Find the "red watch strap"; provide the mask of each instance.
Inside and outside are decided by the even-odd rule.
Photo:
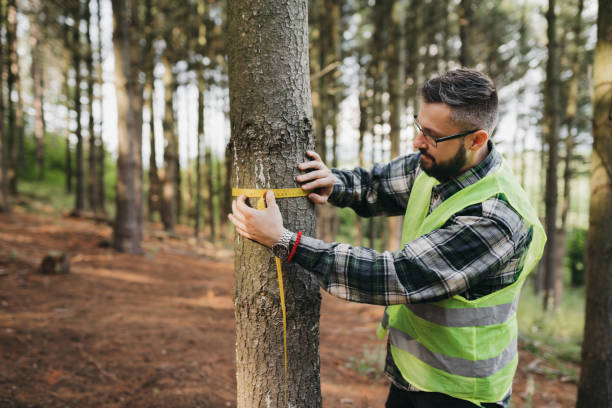
[[[302,232],[303,231],[299,230],[297,232],[297,237],[293,247],[288,258],[286,262],[290,262],[292,259],[295,253],[301,238]]]

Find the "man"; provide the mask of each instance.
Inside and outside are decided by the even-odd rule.
[[[359,168],[352,171],[328,169],[315,152],[306,153],[313,159],[299,165],[300,170],[311,170],[296,177],[312,202],[323,204],[328,201],[339,207],[350,206],[360,216],[405,215],[401,247],[395,251],[380,253],[367,248],[325,242],[284,229],[281,216],[271,191],[266,194],[267,209],[258,211],[246,206],[244,195],[233,203],[233,212],[229,217],[239,234],[271,248],[276,255],[299,264],[314,275],[326,291],[346,300],[387,306],[378,333],[380,338],[389,332],[385,373],[392,380],[386,407],[509,407],[511,387],[518,360],[516,308],[521,287],[526,277],[541,256],[545,240],[543,229],[524,192],[489,139],[497,121],[498,107],[497,91],[488,76],[474,70],[458,69],[427,81],[421,90],[422,104],[413,124],[419,132],[414,141],[415,154],[400,157],[383,166],[377,165],[369,172]]]

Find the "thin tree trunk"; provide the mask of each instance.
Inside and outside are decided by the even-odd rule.
[[[65,183],[66,193],[70,194],[72,191],[73,178],[72,169],[72,156],[70,144],[71,129],[70,110],[70,104],[69,100],[70,96],[70,88],[68,82],[69,80],[67,71],[64,75],[63,92],[65,96],[66,100],[66,108],[67,112],[66,116],[65,153]]]
[[[563,185],[563,199],[561,211],[561,224],[559,230],[558,258],[559,260],[557,267],[555,293],[555,304],[560,305],[562,299],[566,249],[567,227],[567,219],[570,203],[570,193],[572,174],[571,163],[573,158],[574,136],[574,131],[573,127],[577,110],[578,86],[578,81],[580,57],[579,50],[580,50],[582,25],[581,15],[583,10],[583,0],[579,0],[577,13],[575,18],[574,27],[574,44],[572,56],[572,77],[569,82],[568,100],[566,110],[566,120],[567,134],[565,140],[565,151]]]
[[[148,196],[148,220],[152,222],[155,211],[159,211],[160,195],[160,184],[158,172],[156,156],[155,122],[154,103],[154,85],[153,70],[151,69],[147,75],[147,83],[146,87],[148,95],[147,104],[149,112],[149,137],[150,147],[149,162],[148,179],[149,183]]]
[[[218,229],[219,239],[222,240],[225,238],[225,226],[227,222],[227,216],[223,214],[222,205],[222,195],[224,190],[222,180],[223,180],[222,167],[222,156],[217,158],[216,163],[216,183],[215,194],[218,198]]]
[[[115,81],[116,87],[118,120],[117,199],[116,203],[117,207],[113,235],[113,245],[118,251],[136,253],[143,253],[140,244],[142,237],[142,185],[141,181],[142,173],[141,145],[142,137],[142,91],[137,79],[138,74],[135,62],[139,59],[136,51],[137,43],[133,31],[135,27],[133,10],[129,9],[126,0],[112,0],[114,20],[113,40],[115,55]]]
[[[473,59],[471,51],[471,47],[473,46],[471,39],[471,26],[473,23],[473,17],[472,0],[461,0],[459,6],[459,33],[461,42],[459,62],[464,67],[471,67],[473,64]]]
[[[206,182],[208,186],[208,215],[207,220],[209,225],[210,237],[211,240],[214,240],[215,236],[215,228],[214,205],[214,196],[213,173],[213,168],[212,155],[210,145],[206,149],[205,157],[206,173]]]
[[[175,184],[175,190],[176,194],[175,197],[176,223],[180,224],[181,222],[183,211],[183,199],[182,178],[179,153],[180,149],[179,145],[180,141],[180,135],[178,131],[178,127],[175,120],[178,118],[178,113],[174,104],[171,104],[173,112],[173,122],[172,126],[173,132],[175,150],[175,167],[176,171],[174,180]],[[173,90],[174,100],[178,100],[178,89],[176,81],[173,81]]]
[[[76,129],[75,133],[77,141],[75,154],[76,166],[75,204],[74,212],[78,213],[84,210],[84,171],[83,148],[83,142],[81,122],[81,91],[80,87],[81,83],[81,54],[80,31],[73,27],[72,50],[72,63],[75,74],[75,82],[73,108],[76,113]],[[81,16],[81,7],[79,2],[73,15],[75,27],[79,27]]]
[[[364,80],[361,88],[359,96],[360,115],[359,130],[358,165],[363,168],[364,166],[364,144],[365,134],[368,128],[368,118],[367,114],[368,100],[366,94],[366,85]],[[363,245],[364,239],[364,230],[362,217],[356,216],[355,241],[355,245],[359,246]]]
[[[163,61],[165,72],[163,77],[165,94],[165,112],[163,122],[163,127],[164,137],[166,144],[164,151],[164,170],[162,200],[162,221],[164,225],[164,229],[169,232],[173,232],[176,219],[176,188],[177,158],[174,131],[174,116],[172,104],[174,78],[169,61],[165,57]]]
[[[104,179],[105,175],[105,152],[103,138],[103,119],[104,115],[103,104],[103,88],[102,67],[103,61],[102,48],[101,9],[101,0],[97,0],[97,24],[98,36],[97,53],[98,57],[97,72],[97,77],[99,93],[98,98],[100,116],[98,125],[100,130],[97,146],[97,173],[96,182],[97,186],[98,208],[102,214],[106,214],[105,204],[106,198],[105,183]]]
[[[16,114],[16,107],[12,97],[13,92],[16,88],[19,74],[18,64],[16,31],[17,29],[17,12],[15,0],[8,0],[6,18],[7,18],[6,25],[7,29],[6,34],[7,51],[8,55],[7,66],[8,70],[7,82],[8,120],[7,154],[8,158],[8,181],[10,194],[16,195],[18,190],[17,185],[17,169],[18,165],[17,150],[17,146],[19,134],[17,127]]]
[[[224,221],[221,225],[223,226],[223,230],[227,232],[228,225],[226,217],[232,211],[231,206],[232,198],[231,194],[232,178],[233,171],[232,170],[232,152],[229,143],[225,149],[224,163],[225,171],[224,176],[225,174],[223,189],[223,212]]]
[[[31,22],[32,52],[32,62],[31,66],[33,82],[34,100],[34,135],[36,142],[35,156],[38,169],[38,177],[41,181],[44,177],[44,134],[45,128],[43,104],[43,73],[40,44],[40,28],[37,22],[32,19]]]
[[[303,0],[264,0],[244,1],[234,0],[229,2],[228,53],[229,57],[230,111],[232,136],[230,146],[234,160],[233,186],[243,188],[280,188],[297,187],[295,180],[297,165],[304,160],[306,150],[314,148],[308,62],[308,31],[307,2]],[[235,243],[235,279],[237,407],[321,407],[321,397],[319,373],[318,338],[320,299],[318,285],[311,275],[294,264],[283,264],[287,313],[288,376],[284,377],[282,324],[279,294],[274,261],[268,249],[237,235]],[[278,200],[286,228],[313,236],[315,224],[313,205],[304,197]],[[249,19],[240,17],[248,13]]]
[[[87,45],[86,62],[87,70],[88,112],[88,138],[89,143],[88,156],[88,180],[87,184],[89,208],[96,214],[99,201],[97,196],[96,169],[96,158],[97,154],[96,141],[94,130],[94,118],[93,114],[94,94],[93,47],[92,46],[91,17],[90,6],[88,2],[85,6],[85,15],[87,31],[86,34]]]
[[[202,191],[201,192],[202,178],[201,163],[202,159],[201,155],[204,138],[204,83],[203,72],[200,68],[198,72],[198,109],[197,130],[198,128],[197,139],[196,166],[196,193],[195,216],[195,236],[198,237],[200,230]]]
[[[391,160],[397,158],[400,153],[400,142],[401,116],[404,109],[404,95],[405,71],[404,67],[406,62],[405,43],[405,38],[403,30],[404,16],[404,6],[402,1],[395,1],[392,10],[391,36],[389,57],[389,92],[390,98],[389,102],[390,118]],[[386,248],[390,251],[394,251],[400,248],[401,238],[401,217],[389,217],[388,222],[389,234]]]
[[[559,90],[559,73],[558,50],[556,31],[555,0],[549,0],[549,8],[547,12],[548,32],[548,54],[546,88],[546,104],[547,108],[546,119],[546,130],[548,149],[548,164],[546,172],[545,201],[546,210],[545,215],[545,223],[548,240],[543,257],[544,261],[545,281],[543,304],[544,309],[556,308],[560,305],[555,303],[555,285],[556,281],[558,244],[557,225],[557,203],[558,199],[557,176],[557,168],[559,160],[558,150],[560,121]]]
[[[4,108],[4,48],[1,40],[0,43],[0,212],[5,213],[9,213],[11,210],[9,201],[8,178],[8,159],[9,159],[6,142],[7,140],[7,133],[4,124],[5,109]],[[5,26],[4,11],[4,7],[0,1],[0,33]]]
[[[589,226],[587,243],[586,292],[586,303],[584,337],[582,348],[582,366],[576,408],[588,408],[595,407],[608,408],[612,407],[612,295],[612,222],[612,140],[612,70],[612,3],[605,0],[599,0],[597,39],[594,66],[593,121],[593,146],[591,162]]]

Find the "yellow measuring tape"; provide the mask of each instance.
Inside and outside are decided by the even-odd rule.
[[[266,208],[265,199],[265,192],[272,190],[276,199],[281,198],[292,198],[305,196],[309,193],[299,188],[271,189],[244,189],[232,188],[232,196],[237,197],[243,195],[243,194],[250,198],[258,198],[257,209],[261,210]],[[287,367],[288,363],[287,356],[287,342],[286,313],[283,281],[281,261],[278,257],[275,257],[281,304],[283,324],[284,363],[285,384],[287,377]],[[287,397],[286,392],[284,397]]]

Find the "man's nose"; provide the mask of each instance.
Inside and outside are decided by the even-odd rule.
[[[415,151],[421,149],[425,149],[428,147],[426,142],[425,137],[421,131],[419,131],[415,136],[413,140],[413,147]]]

